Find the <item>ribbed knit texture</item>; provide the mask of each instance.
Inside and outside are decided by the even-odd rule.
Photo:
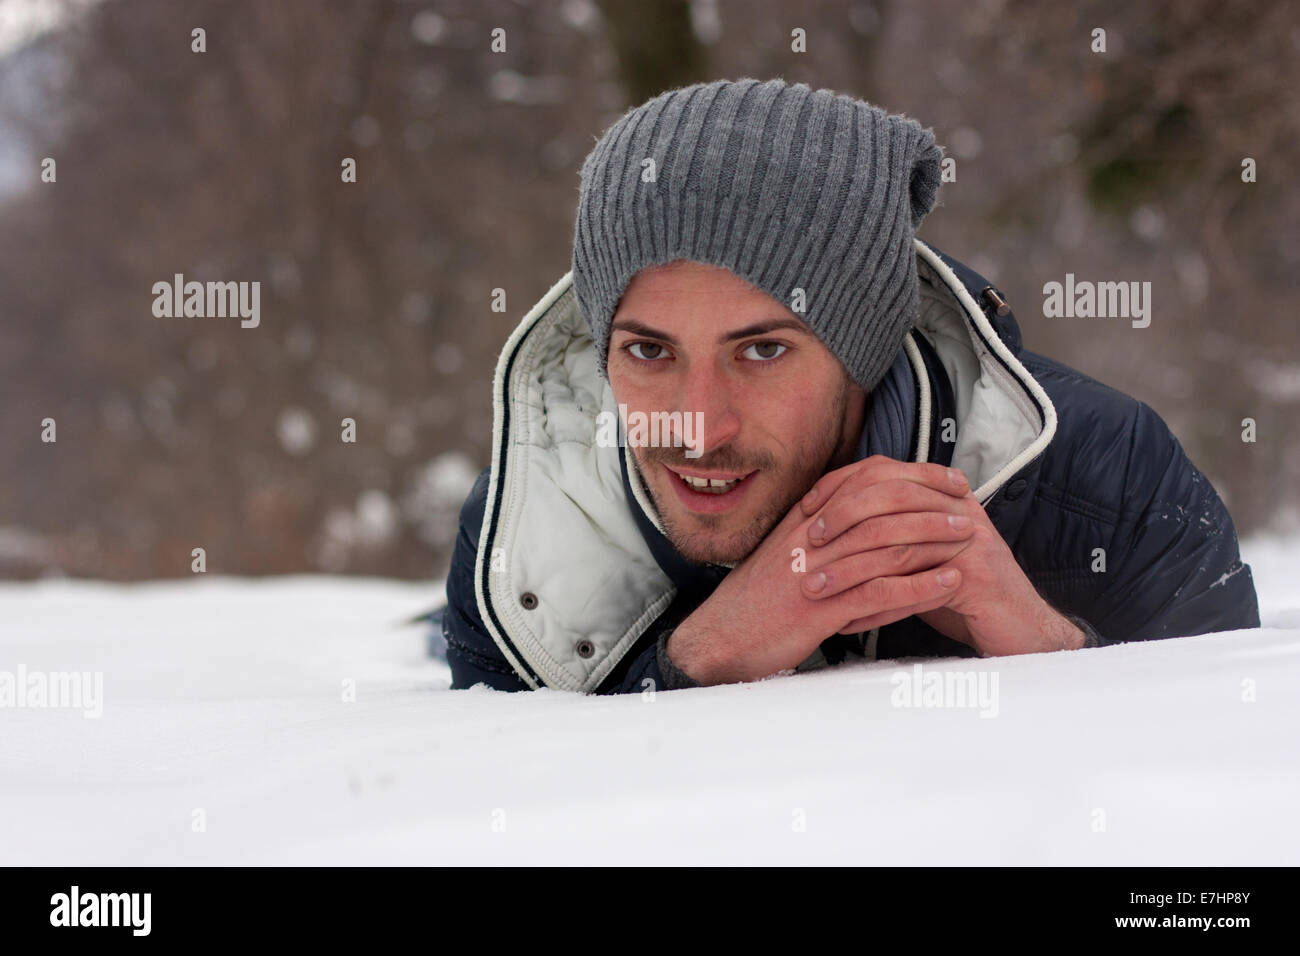
[[[582,165],[572,265],[577,301],[593,333],[601,376],[605,376],[612,317],[629,282],[640,269],[684,258],[726,268],[791,309],[797,305],[795,289],[803,289],[805,309],[799,314],[865,390],[870,391],[890,367],[918,311],[918,291],[912,237],[936,201],[942,156],[932,132],[915,121],[847,96],[779,80],[744,79],[700,84],[669,91],[628,112],[604,133]],[[644,181],[648,160],[653,160],[654,181]]]
[[[865,410],[865,420],[857,448],[858,461],[877,453],[906,462],[916,428],[918,414],[916,381],[911,362],[901,347],[894,362],[869,394]]]

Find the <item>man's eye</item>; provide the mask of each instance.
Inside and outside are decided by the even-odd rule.
[[[643,342],[634,342],[627,346],[628,351],[636,358],[647,361],[652,361],[662,357],[664,352],[663,346],[655,343]],[[649,354],[639,354],[636,349],[646,350],[650,350]]]
[[[745,348],[742,353],[747,357],[761,361],[769,361],[783,354],[788,347],[780,343],[768,341],[753,343]],[[754,350],[757,354],[747,354]]]

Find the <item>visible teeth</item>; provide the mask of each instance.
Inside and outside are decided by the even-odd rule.
[[[701,478],[692,476],[681,475],[680,477],[691,487],[695,490],[713,494],[722,494],[732,489],[742,479],[734,479],[728,480]]]

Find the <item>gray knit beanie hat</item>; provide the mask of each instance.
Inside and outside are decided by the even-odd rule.
[[[915,121],[850,97],[776,79],[765,82],[750,78],[694,85],[666,92],[625,114],[605,132],[582,165],[572,268],[577,301],[593,333],[600,373],[605,378],[612,317],[628,283],[640,269],[684,258],[725,268],[797,312],[866,392],[874,388],[893,362],[918,309],[918,284],[913,246],[914,232],[936,201],[942,155],[932,132]]]

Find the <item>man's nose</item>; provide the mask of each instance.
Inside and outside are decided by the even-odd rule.
[[[728,381],[711,363],[688,370],[682,394],[681,410],[683,414],[683,441],[692,452],[692,457],[697,457],[732,441],[739,433],[741,422],[736,406],[736,398]]]

